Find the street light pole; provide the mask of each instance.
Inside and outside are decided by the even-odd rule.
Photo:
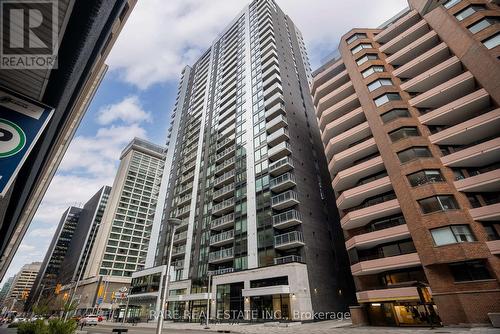
[[[208,283],[207,304],[207,308],[206,323],[204,329],[209,329],[210,308],[211,302],[211,277],[212,277],[210,272],[208,272]]]
[[[174,237],[177,227],[181,224],[181,220],[176,218],[171,219],[167,220],[167,225],[169,222],[172,226],[172,230],[169,248],[169,253],[167,261],[167,265],[162,271],[162,275],[160,283],[160,287],[159,292],[161,297],[160,300],[160,313],[158,317],[158,321],[156,330],[156,334],[161,334],[164,319],[165,307],[168,291],[168,285],[170,278],[170,270],[172,253]]]

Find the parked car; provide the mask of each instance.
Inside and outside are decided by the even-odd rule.
[[[94,325],[94,326],[98,324],[98,316],[96,315],[88,315],[84,317],[79,321],[82,323],[86,326],[90,326]]]

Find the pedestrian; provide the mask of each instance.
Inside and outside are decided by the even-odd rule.
[[[80,321],[80,330],[83,331],[84,323],[83,321]]]

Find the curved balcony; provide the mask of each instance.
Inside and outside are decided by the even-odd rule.
[[[436,66],[443,62],[450,57],[450,52],[447,45],[443,42],[420,55],[414,59],[403,65],[393,71],[394,76],[401,78],[413,78],[435,66]]]
[[[500,154],[500,137],[493,139],[461,150],[442,157],[441,160],[444,165],[450,167],[477,167],[489,165],[497,161]]]
[[[353,161],[355,161],[371,155],[371,154],[376,153],[378,149],[374,138],[370,138],[356,145],[333,156],[329,163],[329,169],[331,175],[335,175],[341,170],[345,169],[351,165]]]
[[[418,292],[417,287],[398,287],[396,288],[391,288],[371,290],[360,291],[356,293],[356,296],[358,303],[366,303],[373,302],[390,301],[413,300],[420,301],[420,296]]]
[[[409,253],[409,254],[387,257],[372,260],[362,261],[355,264],[351,266],[351,271],[354,276],[367,275],[375,274],[386,271],[391,270],[403,269],[416,266],[421,265],[421,262],[418,253]]]
[[[311,88],[312,95],[314,96],[319,86],[320,86],[346,69],[343,63],[343,60],[339,57],[333,64],[329,65],[314,77],[313,82]]]
[[[314,97],[314,104],[317,105],[319,100],[329,93],[345,84],[349,81],[349,77],[347,73],[347,70],[343,70],[343,71],[333,77],[318,87],[315,92]]]
[[[393,215],[401,212],[399,201],[396,199],[391,200],[374,205],[349,212],[341,220],[341,225],[343,229],[347,230],[363,226],[373,220]]]
[[[459,75],[462,71],[462,65],[458,57],[454,56],[436,66],[435,66],[421,74],[406,82],[401,85],[401,89],[410,92],[416,92],[421,93],[429,90]]]
[[[435,31],[431,31],[397,52],[386,58],[386,62],[393,65],[403,65],[411,60],[416,58],[422,54],[429,50],[435,46],[439,43],[439,37]]]
[[[457,124],[473,117],[479,112],[487,108],[490,104],[490,98],[485,89],[480,89],[478,90],[431,111],[423,115],[419,116],[419,120],[422,124],[429,125],[438,125]]]
[[[429,27],[425,20],[420,20],[402,33],[396,37],[392,39],[380,47],[380,51],[389,54],[393,54],[398,51],[407,46],[413,41],[421,37],[430,31]]]
[[[421,20],[419,13],[415,10],[413,10],[386,28],[377,35],[375,36],[374,40],[380,43],[386,43],[395,38],[414,25]]]
[[[493,170],[483,173],[459,180],[455,181],[454,184],[457,190],[463,192],[500,192],[500,169]]]
[[[347,82],[338,88],[324,96],[324,97],[320,99],[317,105],[317,112],[320,114],[325,110],[341,101],[355,93],[353,85],[351,81]]]
[[[376,173],[384,170],[385,166],[381,156],[378,156],[369,160],[353,166],[347,169],[342,170],[337,174],[332,182],[332,186],[336,192],[340,192],[346,189],[354,187],[359,180],[365,177]]]
[[[324,130],[327,125],[333,121],[347,114],[355,109],[360,107],[360,103],[356,94],[352,94],[352,95],[332,106],[321,113],[317,113],[319,120],[319,125],[321,130]]]
[[[477,221],[496,221],[500,220],[500,203],[494,203],[496,204],[492,204],[480,207],[469,209],[469,212],[472,218]]]
[[[360,107],[356,109],[339,118],[332,122],[327,124],[322,132],[322,139],[325,146],[330,139],[337,135],[342,133],[366,121],[366,118],[362,108]]]
[[[357,235],[353,237],[346,241],[345,245],[347,250],[354,248],[359,249],[365,249],[372,248],[378,245],[395,241],[407,239],[411,235],[406,224],[396,226],[371,232],[363,234]]]
[[[343,210],[358,205],[368,198],[381,194],[385,193],[392,190],[392,184],[390,179],[388,176],[381,178],[359,186],[346,190],[341,194],[337,200],[337,206],[339,210]]]
[[[302,232],[298,231],[293,231],[287,233],[275,236],[275,248],[280,250],[284,250],[299,247],[301,247],[305,245],[303,238]]]
[[[368,122],[364,122],[330,139],[325,149],[325,152],[328,160],[332,159],[333,155],[338,153],[349,148],[355,143],[361,141],[371,135],[371,130],[368,124]]]
[[[488,248],[493,255],[500,255],[500,240],[490,240],[492,241],[487,241],[486,244]]]
[[[493,137],[495,135],[500,135],[500,108],[494,110],[458,124],[430,136],[429,139],[433,144],[444,145],[467,145],[485,138]]]
[[[420,108],[438,108],[462,97],[465,95],[473,92],[475,88],[475,83],[473,75],[469,72],[465,72],[452,79],[447,81],[444,83],[434,87],[428,91],[417,96],[411,99],[408,103],[412,106]]]

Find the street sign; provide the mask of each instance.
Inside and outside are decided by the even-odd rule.
[[[18,94],[4,88],[0,86],[0,198],[4,196],[23,164],[30,153],[53,114],[54,109],[31,99]]]

